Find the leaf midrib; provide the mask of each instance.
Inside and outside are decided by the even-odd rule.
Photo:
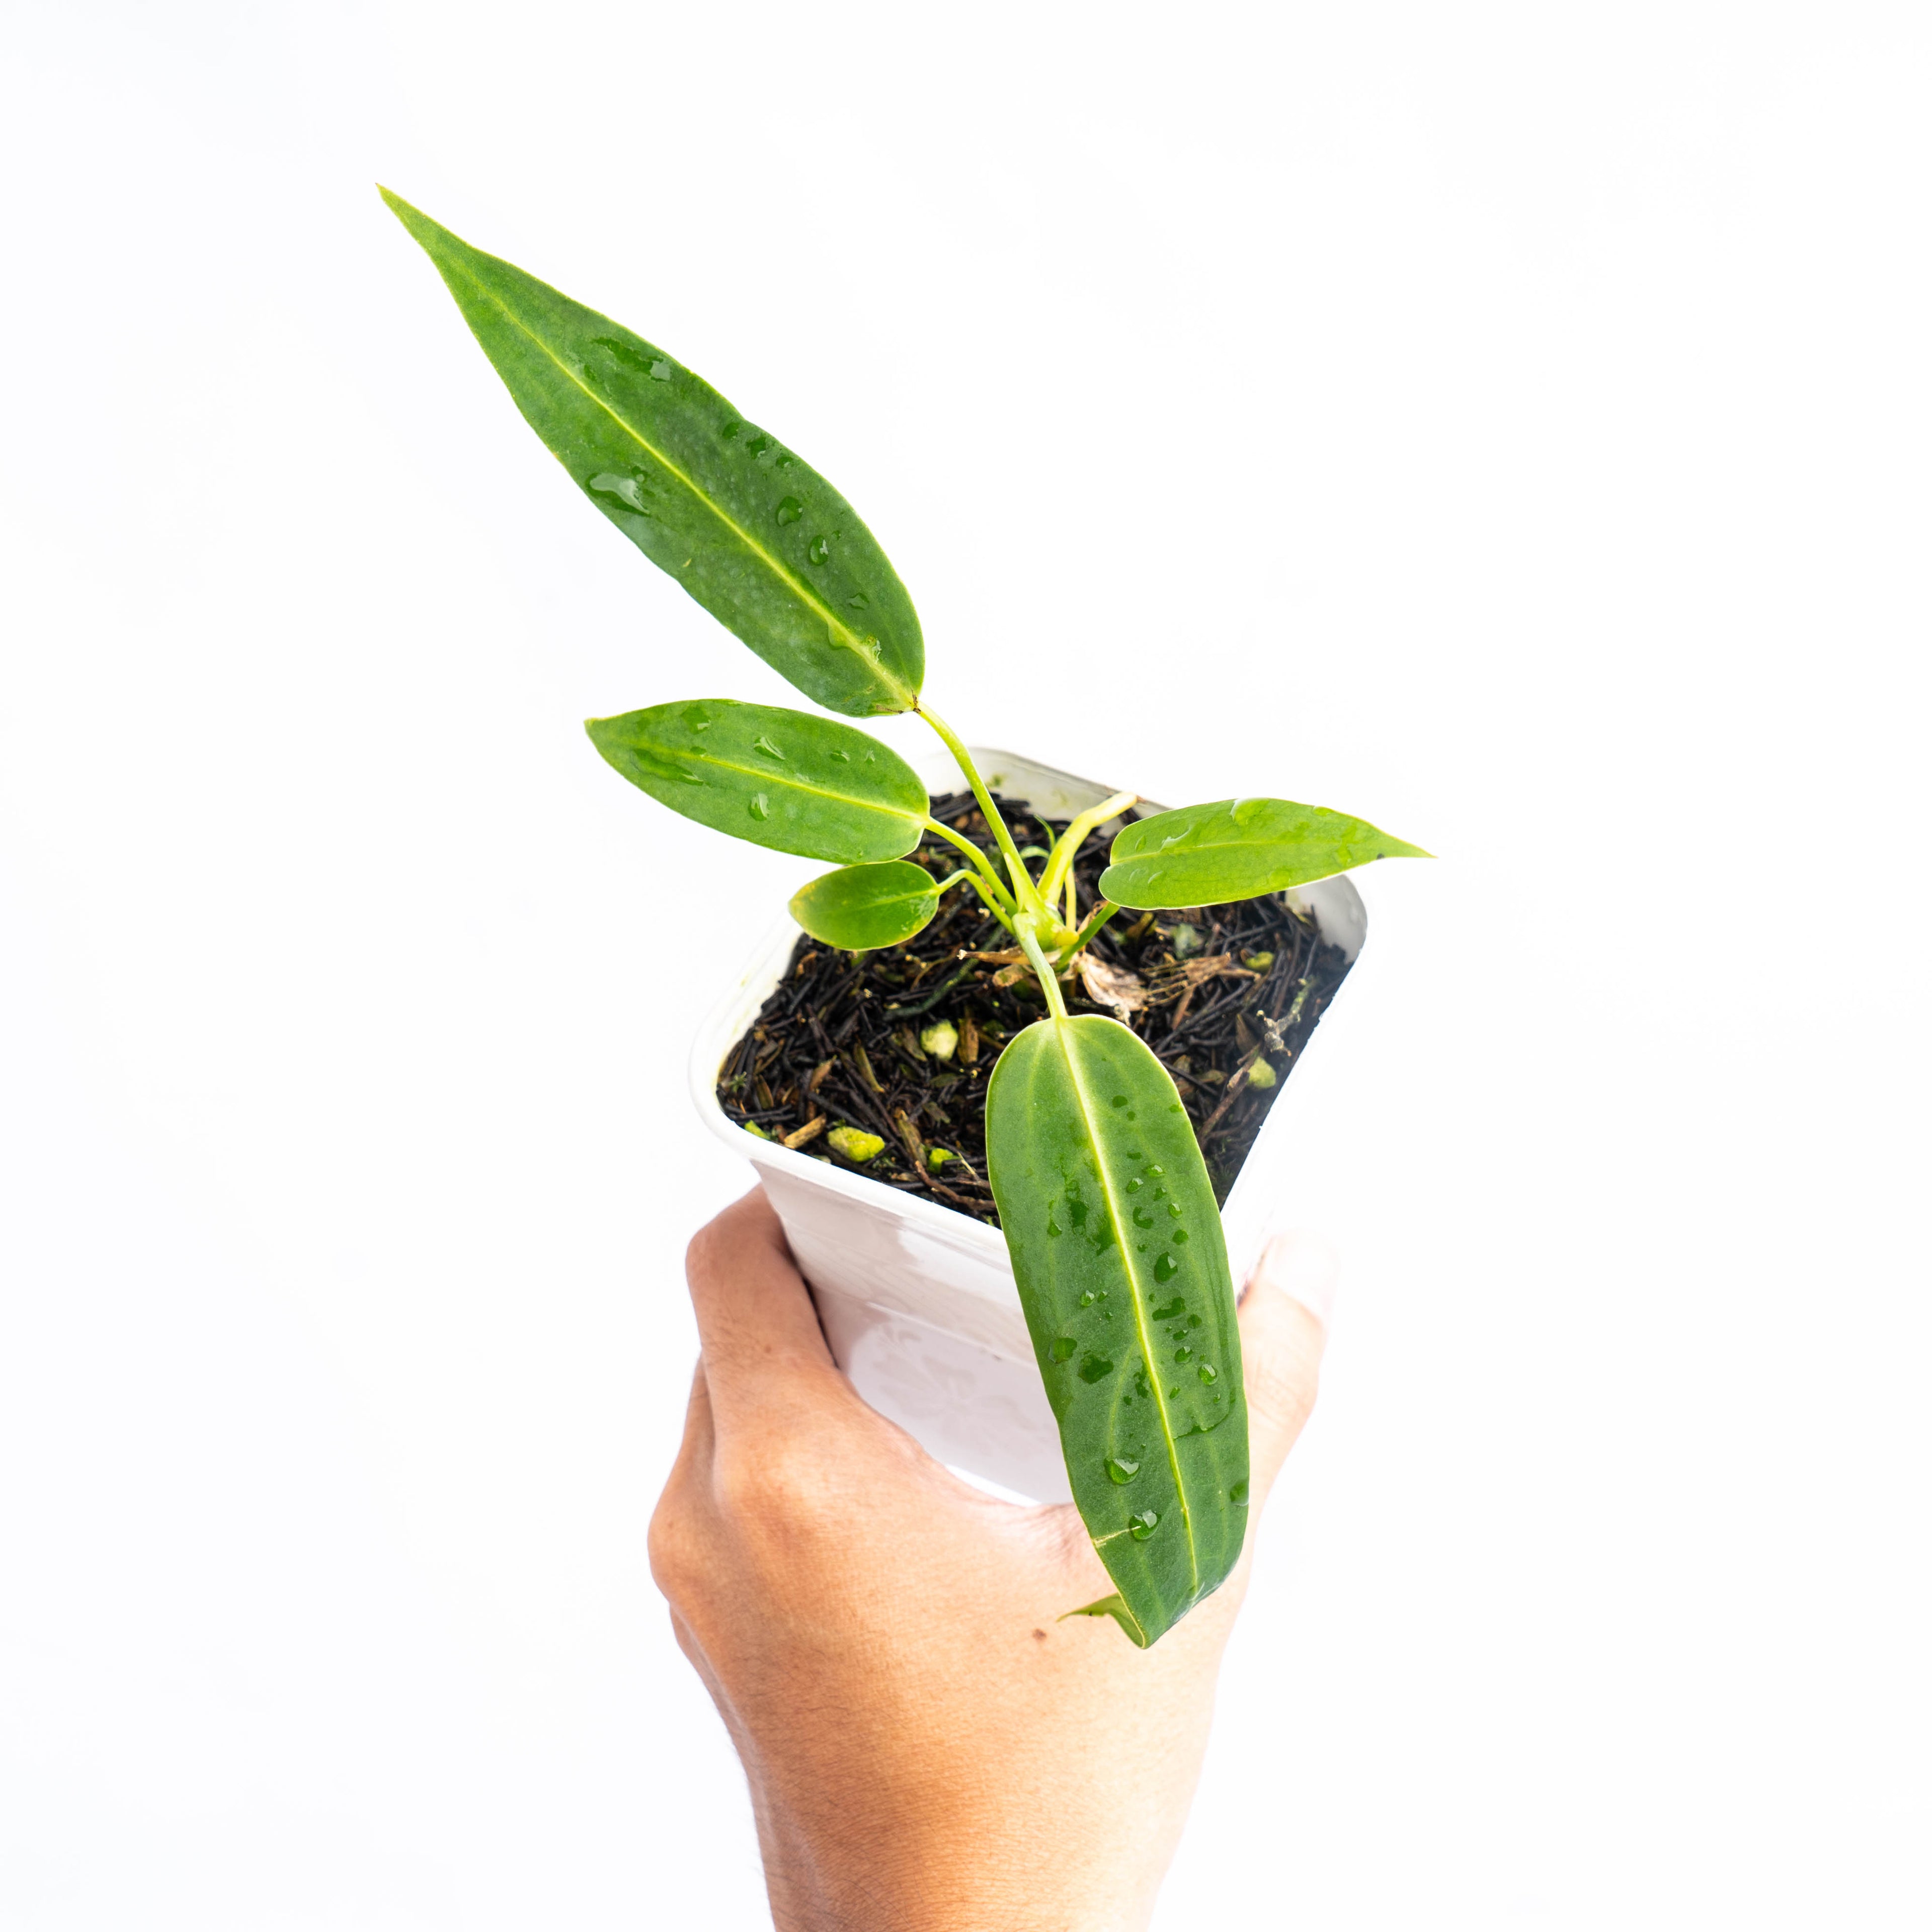
[[[1135,1324],[1157,1412],[1187,1541],[1192,1590],[1199,1592],[1200,1565],[1186,1490],[1178,1461],[1177,1442],[1154,1359],[1154,1348],[1142,1304],[1143,1286],[1136,1267],[1128,1236],[1111,1182],[1096,1114],[1091,1105],[1071,1041],[1072,1020],[1055,1016],[1052,1020],[1096,1157],[1104,1202],[1132,1292]]]
[[[867,662],[875,675],[910,706],[916,695],[864,652],[860,638],[814,590],[724,510],[690,476],[634,424],[588,386],[500,296],[463,263],[458,268],[472,288],[544,355],[566,379],[687,489],[693,499],[761,560],[808,605],[821,611],[827,623],[846,640],[839,646]]]
[[[1184,856],[1190,853],[1209,851],[1220,853],[1237,849],[1279,848],[1292,842],[1293,834],[1277,835],[1212,840],[1197,838],[1196,842],[1182,846],[1152,845],[1134,850],[1118,859],[1110,859],[1110,863],[1130,864],[1141,860],[1162,856]]]
[[[922,826],[923,812],[829,790],[784,773],[775,774],[760,768],[747,766],[707,752],[678,750],[645,740],[641,742],[658,751],[660,755],[711,766],[716,769],[763,780],[835,802],[901,819],[916,829]]]

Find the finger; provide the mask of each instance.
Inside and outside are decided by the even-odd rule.
[[[760,1189],[754,1189],[700,1230],[687,1251],[687,1275],[702,1347],[708,1399],[721,1426],[729,1427],[734,1412],[746,1405],[770,1401],[787,1378],[838,1379],[806,1287],[785,1244],[781,1222]]]
[[[1250,1420],[1251,1480],[1264,1502],[1314,1405],[1329,1315],[1339,1277],[1339,1259],[1332,1246],[1319,1234],[1298,1232],[1278,1235],[1268,1244],[1249,1281],[1239,1312]]]

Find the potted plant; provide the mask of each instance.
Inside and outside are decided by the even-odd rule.
[[[1333,937],[1360,925],[1353,894],[1307,890],[1378,858],[1425,854],[1357,818],[1276,798],[1250,797],[1162,811],[999,754],[991,772],[923,699],[924,645],[912,602],[874,538],[844,499],[801,459],[656,345],[460,238],[385,190],[388,205],[428,254],[526,418],[604,515],[784,678],[836,717],[722,700],[681,700],[589,723],[596,747],[626,778],[683,815],[753,843],[833,862],[790,902],[804,938],[770,950],[699,1046],[700,1102],[758,1160],[843,1358],[865,1351],[839,1302],[891,1310],[866,1292],[872,1276],[929,1270],[951,1310],[928,1328],[1011,1364],[993,1256],[1004,1250],[1074,1500],[1117,1591],[1094,1606],[1146,1646],[1222,1582],[1239,1557],[1246,1526],[1248,1449],[1234,1292],[1220,1210],[1239,1154],[1212,1173],[1202,1142],[1238,1114],[1258,1129],[1275,1082],[1319,1012],[1324,903]],[[845,719],[910,712],[926,719],[964,782],[943,784]],[[1173,1047],[1197,1001],[1220,1019],[1198,1064]],[[891,1252],[851,1230],[892,1231]],[[1104,861],[1093,839],[1118,822]],[[1223,999],[1228,982],[1267,995]]]

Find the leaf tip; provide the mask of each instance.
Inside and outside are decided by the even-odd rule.
[[[1055,1621],[1064,1622],[1075,1617],[1112,1617],[1138,1648],[1148,1648],[1150,1640],[1128,1606],[1124,1596],[1118,1592],[1063,1614]]]
[[[417,208],[382,184],[377,183],[377,190],[385,204],[417,242],[429,250],[433,238],[448,238],[448,232]]]

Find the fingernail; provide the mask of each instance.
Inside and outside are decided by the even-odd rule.
[[[1326,1328],[1329,1328],[1340,1283],[1340,1255],[1327,1237],[1310,1230],[1294,1229],[1276,1235],[1268,1244],[1255,1268],[1253,1279],[1265,1282],[1302,1304]]]

